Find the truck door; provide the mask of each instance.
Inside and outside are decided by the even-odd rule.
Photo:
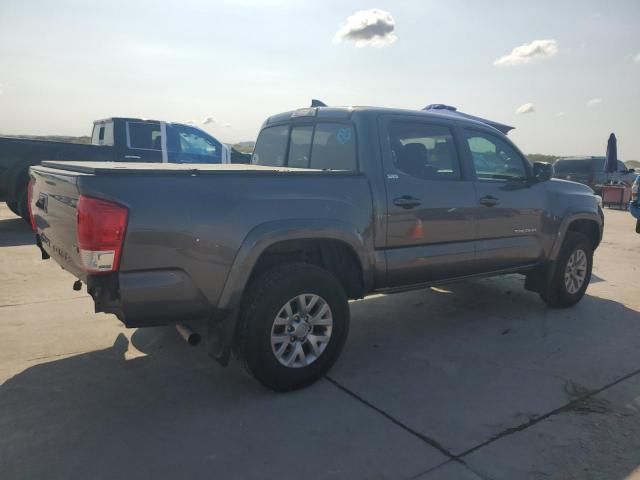
[[[543,243],[541,237],[544,231],[542,224],[547,206],[546,187],[544,183],[535,183],[531,181],[531,169],[525,157],[507,140],[492,132],[481,129],[463,129],[464,143],[471,160],[475,175],[475,189],[477,193],[477,213],[478,221],[477,258],[479,266],[483,271],[492,271],[536,262],[541,258],[543,251]]]
[[[383,149],[383,163],[387,195],[387,232],[386,241],[387,283],[389,287],[415,284],[474,273],[476,223],[475,214],[476,196],[473,183],[464,172],[455,135],[448,124],[396,116],[383,119],[380,126]]]
[[[202,130],[184,125],[174,124],[167,124],[168,152],[168,161],[174,163],[205,163],[212,164],[229,163],[228,154],[225,146]]]
[[[164,125],[160,122],[150,121],[126,121],[126,138],[127,146],[123,156],[123,161],[148,162],[163,162],[163,151],[166,152],[166,138]]]

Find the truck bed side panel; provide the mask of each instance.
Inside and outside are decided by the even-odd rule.
[[[159,175],[139,173],[112,175],[67,172],[63,177],[76,179],[68,182],[66,197],[73,198],[80,194],[117,202],[130,210],[118,277],[120,306],[106,309],[118,314],[127,325],[134,326],[169,323],[213,314],[218,308],[218,301],[237,254],[250,232],[262,225],[275,222],[286,226],[287,221],[330,219],[352,226],[369,244],[369,249],[373,252],[372,207],[370,190],[365,176],[312,172],[300,174],[279,174],[237,171],[198,175]],[[53,238],[75,249],[75,225],[69,225],[73,211],[58,204],[50,214],[58,211],[65,219],[49,218],[55,225]],[[38,175],[44,177],[47,167],[37,167]],[[40,215],[38,222],[44,224],[49,217]],[[83,273],[69,267],[76,276],[83,278]],[[55,191],[64,185],[57,178]],[[69,253],[72,265],[76,264],[76,257]],[[55,259],[62,264],[66,260],[59,255]],[[41,231],[47,235],[46,225]]]

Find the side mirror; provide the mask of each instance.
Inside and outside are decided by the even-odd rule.
[[[635,173],[636,171],[636,169],[634,168],[629,168],[626,173]]]
[[[538,182],[542,182],[550,180],[554,175],[554,168],[552,164],[543,162],[535,162],[533,166],[533,171],[534,177]]]

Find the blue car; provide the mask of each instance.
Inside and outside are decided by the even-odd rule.
[[[629,205],[629,210],[633,216],[637,219],[636,228],[636,232],[640,234],[640,202],[638,196],[639,191],[640,187],[640,177],[635,179],[632,188],[632,197],[631,201]]]

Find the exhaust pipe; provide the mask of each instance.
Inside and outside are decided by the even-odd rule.
[[[176,324],[176,328],[178,332],[189,345],[193,346],[197,346],[201,341],[201,337],[199,333],[195,332],[185,325],[183,324]]]

